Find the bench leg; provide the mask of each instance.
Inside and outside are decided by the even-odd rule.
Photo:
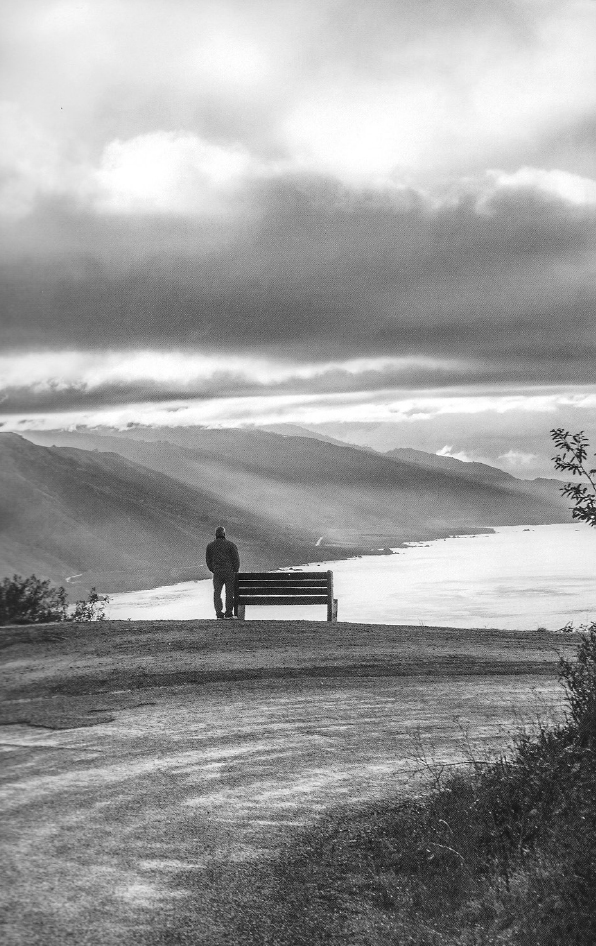
[[[238,619],[244,621],[245,619],[245,605],[242,604],[237,606],[237,613]]]
[[[335,623],[337,621],[338,607],[338,599],[333,599],[333,610],[332,619]]]

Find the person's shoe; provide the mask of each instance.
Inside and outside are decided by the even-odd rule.
[[[236,619],[236,616],[233,614],[225,614],[224,617],[226,619]]]
[[[223,613],[219,613],[216,615],[217,619],[224,619],[225,615]]]

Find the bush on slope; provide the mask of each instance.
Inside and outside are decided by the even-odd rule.
[[[68,621],[79,622],[103,620],[109,597],[98,594],[95,588],[91,589],[87,599],[78,600],[73,606],[69,606],[65,587],[53,587],[48,579],[38,579],[35,575],[24,578],[18,574],[12,577],[0,580],[0,626],[14,624],[31,624]]]

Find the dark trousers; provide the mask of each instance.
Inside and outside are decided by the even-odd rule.
[[[213,597],[215,610],[218,616],[223,614],[223,607],[221,593],[225,584],[225,612],[226,616],[233,616],[235,572],[220,572],[213,575],[213,581],[214,593]]]

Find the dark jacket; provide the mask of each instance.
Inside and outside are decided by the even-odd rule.
[[[240,565],[240,560],[237,546],[229,540],[223,537],[218,537],[207,545],[206,552],[206,563],[210,571],[214,573],[226,573],[239,571]]]

